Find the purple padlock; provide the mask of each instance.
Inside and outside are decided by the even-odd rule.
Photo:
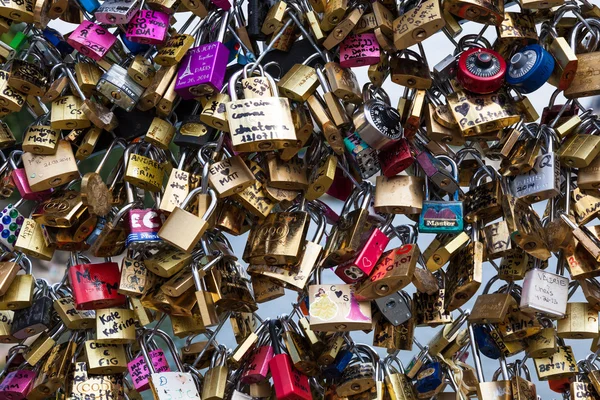
[[[36,375],[35,371],[29,370],[16,370],[8,373],[4,379],[0,384],[0,400],[25,400],[31,388]]]
[[[107,30],[101,26],[88,21],[84,21],[68,36],[67,42],[78,51],[84,55],[98,61],[106,55],[116,41],[116,37]]]
[[[376,64],[380,61],[381,49],[374,33],[365,33],[363,34],[349,35],[344,39],[340,45],[340,66],[343,68],[350,68]]]
[[[175,85],[175,91],[182,99],[189,100],[199,97],[219,92],[223,86],[229,55],[229,50],[223,43],[229,20],[230,12],[227,11],[223,13],[218,35],[217,41],[192,48],[188,51],[182,60],[178,73]]]
[[[162,44],[166,41],[169,25],[169,15],[161,11],[147,10],[139,10],[127,25],[126,38],[130,41],[143,44],[158,45]]]
[[[149,383],[150,371],[143,356],[139,356],[129,362],[127,366],[135,389],[139,392],[149,389]],[[165,357],[163,350],[157,349],[149,352],[149,353],[154,369],[158,373],[170,371],[170,368]]]
[[[226,11],[228,11],[231,7],[229,0],[211,0],[212,3],[217,7]]]

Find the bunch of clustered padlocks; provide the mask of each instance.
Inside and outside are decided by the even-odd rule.
[[[421,399],[537,400],[528,364],[562,398],[599,399],[600,373],[594,365],[599,352],[600,268],[600,228],[585,226],[600,214],[600,125],[596,114],[578,99],[600,94],[600,8],[586,0],[519,0],[520,12],[505,12],[503,0],[281,0],[172,0],[8,0],[0,4],[0,33],[24,22],[8,46],[0,41],[0,95],[1,197],[15,199],[0,214],[0,342],[12,344],[1,377],[0,400],[74,399],[137,399],[150,388],[155,399]],[[31,275],[32,259],[51,260],[57,251],[70,253],[62,281],[52,284]],[[430,69],[421,42],[441,30],[457,50]],[[284,296],[284,288],[299,293],[290,313],[265,321],[256,314],[258,304]],[[540,115],[526,96],[548,82],[558,88]],[[563,339],[593,339],[589,357],[578,361]],[[226,237],[250,232],[241,258],[249,265],[244,271]],[[370,345],[352,342],[348,331],[372,331],[372,346],[389,349],[381,358]],[[395,108],[381,85],[389,76],[404,92]],[[217,342],[219,331],[229,322],[239,346],[233,350]],[[97,170],[81,175],[77,162],[104,151]],[[79,25],[66,37],[46,25],[56,18]],[[440,327],[431,342],[422,345],[414,336],[417,327]],[[500,363],[496,376],[483,377],[481,355]],[[325,193],[345,202],[339,216],[320,199]],[[22,134],[8,125],[30,114],[35,118]],[[367,66],[369,82],[360,88],[352,68]],[[399,354],[417,345],[421,353],[403,367]],[[464,20],[482,24],[480,34],[461,34]],[[323,284],[319,275],[331,267],[342,282]],[[416,242],[420,233],[437,234],[422,253]],[[186,345],[178,349],[163,329],[169,324]],[[184,10],[193,13],[178,32],[170,26]],[[483,283],[482,265],[486,260],[497,272]],[[493,45],[482,34],[491,24],[498,34]],[[547,208],[541,218],[531,206],[547,199]],[[412,225],[393,224],[398,213],[416,222]],[[567,301],[580,289],[588,302]],[[548,271],[548,260],[556,255],[556,273]],[[482,288],[471,310],[461,309]],[[402,289],[412,283],[416,289],[412,297]],[[390,240],[400,240],[401,247],[387,249]],[[554,105],[561,92],[568,101]],[[124,255],[120,266],[109,258]]]

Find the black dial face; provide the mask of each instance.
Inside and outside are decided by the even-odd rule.
[[[490,77],[496,75],[500,70],[500,62],[496,56],[488,52],[484,51],[479,51],[469,55],[466,60],[466,66],[468,71],[477,76],[482,77]]]
[[[537,53],[533,50],[528,50],[516,53],[510,60],[510,67],[508,73],[511,78],[518,78],[523,76],[531,71],[537,60]]]
[[[397,111],[393,108],[382,102],[375,102],[370,108],[370,114],[374,125],[381,133],[393,139],[399,138],[401,134],[400,121],[400,117]]]

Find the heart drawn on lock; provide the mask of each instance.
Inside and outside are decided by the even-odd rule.
[[[464,116],[466,116],[470,108],[470,106],[468,103],[464,103],[460,105],[455,107],[455,111],[459,113]]]

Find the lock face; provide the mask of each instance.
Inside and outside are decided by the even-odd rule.
[[[458,61],[457,80],[462,84],[464,88],[470,91],[481,94],[488,94],[496,91],[502,86],[506,72],[506,63],[500,54],[492,50],[473,48],[462,53]]]
[[[70,37],[66,41],[78,51],[96,61],[101,60],[116,42],[116,37],[104,28],[92,22],[82,22],[69,36]]]
[[[112,102],[125,110],[129,112],[134,108],[145,89],[127,74],[127,70],[117,65],[112,65],[110,69],[100,78],[96,87],[97,91],[102,94]]]
[[[125,303],[126,297],[117,292],[120,276],[118,264],[109,262],[109,263],[75,265],[69,269],[69,277],[72,287],[77,310],[83,310],[98,309],[119,306]]]
[[[520,309],[525,312],[534,310],[554,317],[561,318],[565,315],[567,304],[568,286],[569,280],[567,278],[538,269],[531,269],[525,276],[525,280],[523,286],[523,291],[520,305]]]
[[[177,76],[175,86],[175,92],[184,99],[189,99],[219,92],[223,86],[225,75],[225,68],[229,55],[229,49],[222,43],[218,42],[214,42],[189,49],[183,58]]]
[[[309,308],[311,317],[310,322],[311,329],[315,331],[324,331],[331,332],[361,329],[366,326],[369,330],[372,324],[370,302],[360,302],[356,299],[352,285],[311,285],[309,288]]]
[[[385,297],[379,298],[374,301],[384,317],[394,326],[398,326],[403,324],[409,320],[412,316],[411,308],[409,303],[407,303],[406,298],[398,292]]]

